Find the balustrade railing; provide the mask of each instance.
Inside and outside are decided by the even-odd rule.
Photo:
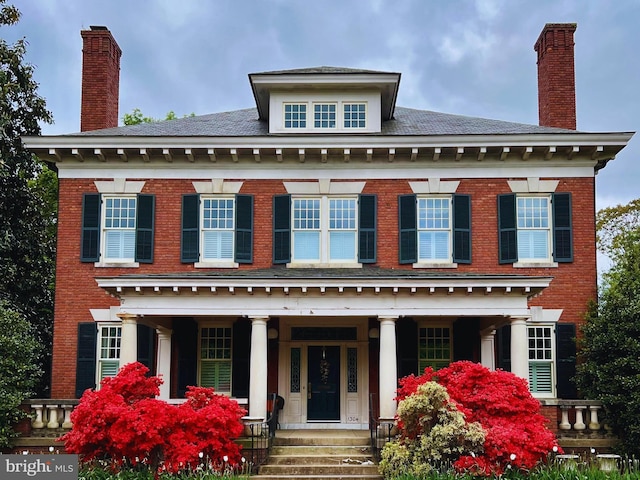
[[[600,417],[600,412],[603,407],[602,403],[598,401],[588,400],[558,400],[557,405],[560,410],[560,421],[558,427],[560,435],[570,432],[575,435],[598,432],[605,433],[606,428]]]
[[[29,432],[22,432],[27,433],[31,436],[59,436],[72,428],[72,424],[70,416],[72,411],[78,403],[78,399],[31,399],[23,402],[23,406],[31,419],[30,428]]]

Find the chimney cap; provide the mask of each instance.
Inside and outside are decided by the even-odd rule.
[[[108,28],[105,26],[98,26],[92,25],[91,27],[90,25],[90,30],[95,31],[108,31]]]

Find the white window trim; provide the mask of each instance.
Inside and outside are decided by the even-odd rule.
[[[526,231],[532,229],[521,229],[518,225],[518,199],[525,198],[545,198],[548,200],[547,204],[548,216],[547,239],[547,258],[539,259],[526,258],[521,260],[519,253],[519,243],[518,246],[518,261],[513,264],[513,268],[539,268],[543,267],[554,268],[558,267],[558,263],[553,261],[553,216],[552,195],[548,193],[544,194],[526,193],[521,193],[516,195],[516,237],[519,231]]]
[[[358,261],[358,197],[351,195],[297,195],[292,197],[291,214],[291,262],[287,264],[287,268],[361,268],[362,266]],[[329,228],[329,200],[344,199],[355,200],[356,204],[355,209],[355,232],[354,247],[355,257],[352,262],[348,260],[330,261],[330,253],[329,234],[331,230]],[[319,230],[320,240],[319,260],[315,261],[311,261],[307,259],[295,260],[294,255],[295,248],[294,241],[294,218],[295,214],[294,201],[302,199],[320,199],[320,226]]]
[[[416,254],[418,258],[417,262],[413,264],[413,268],[457,268],[458,264],[453,262],[453,240],[454,236],[453,229],[453,204],[452,195],[444,195],[422,194],[416,196],[416,236]],[[448,260],[442,259],[420,259],[419,256],[420,251],[419,244],[419,237],[420,231],[445,231],[445,229],[419,229],[419,203],[420,199],[432,199],[448,199],[449,205],[449,226],[448,230],[449,234],[449,256]]]
[[[348,101],[344,100],[346,101],[341,102],[341,107],[339,112],[340,116],[341,128],[348,132],[353,131],[366,131],[368,127],[369,117],[369,107],[368,102],[364,101]],[[351,126],[349,127],[345,126],[345,109],[346,105],[364,105],[365,111],[365,127],[355,126],[357,127]],[[350,121],[353,122],[352,118]]]
[[[116,194],[102,194],[100,201],[100,261],[94,263],[94,266],[101,268],[108,267],[134,268],[139,267],[139,263],[135,261],[135,237],[134,240],[134,254],[133,258],[113,258],[105,259],[107,253],[105,253],[107,244],[106,239],[107,232],[114,229],[106,227],[106,199],[135,199],[135,204],[136,218],[133,219],[137,222],[137,215],[139,204],[137,194]],[[137,232],[137,223],[133,228],[134,234]]]
[[[527,359],[529,354],[529,349],[528,345],[529,337],[528,329],[537,327],[550,328],[551,336],[551,347],[552,357],[549,361],[551,368],[551,392],[535,392],[531,391],[532,396],[535,398],[545,399],[552,398],[556,398],[557,378],[556,364],[557,360],[556,343],[556,323],[544,322],[528,322],[527,327]],[[528,360],[527,366],[527,370],[531,361],[536,362],[536,360]],[[527,378],[528,384],[530,379]]]
[[[198,322],[198,336],[197,359],[197,382],[199,386],[202,370],[202,328],[227,328],[231,329],[231,344],[229,361],[231,370],[230,377],[230,387],[228,392],[215,389],[216,393],[222,394],[230,397],[233,390],[233,321],[227,321],[218,322],[210,320]]]
[[[95,376],[96,390],[100,390],[102,378],[101,379],[102,362],[106,360],[115,362],[117,360],[118,364],[117,371],[120,367],[119,362],[120,362],[122,343],[120,343],[120,349],[118,359],[102,359],[101,355],[102,333],[103,328],[120,328],[120,341],[122,342],[122,322],[97,322],[96,325],[97,330],[96,341],[96,361]]]
[[[370,132],[372,127],[371,110],[369,100],[353,99],[327,98],[326,99],[296,100],[292,99],[282,101],[282,122],[280,128],[283,132],[339,132],[343,133],[366,132]],[[365,105],[365,127],[345,127],[344,114],[345,116],[345,105]],[[285,126],[286,118],[286,114],[285,110],[287,105],[306,105],[306,110],[305,119],[306,127],[289,127]],[[318,105],[336,105],[335,115],[335,127],[329,127],[315,126],[315,107]]]
[[[236,202],[235,195],[202,194],[200,198],[199,213],[199,233],[199,258],[203,260],[194,263],[194,268],[227,268],[231,269],[239,267],[239,264],[233,260],[235,257],[235,240],[236,222],[235,218],[236,212]],[[204,245],[204,235],[205,229],[203,228],[204,220],[204,201],[209,199],[224,200],[233,200],[233,227],[231,231],[234,237],[232,241],[233,247],[233,253],[231,258],[219,259],[204,259],[203,251]]]
[[[449,355],[449,364],[453,363],[454,352],[453,343],[454,345],[453,325],[453,321],[442,321],[434,322],[424,321],[420,321],[418,324],[417,340],[418,344],[418,368],[420,371],[420,366],[422,361],[429,361],[420,357],[420,329],[425,328],[445,328],[449,329],[450,348]],[[417,372],[422,375],[423,371],[422,371]]]
[[[312,124],[310,127],[311,129],[321,131],[329,131],[333,132],[339,130],[340,126],[340,108],[338,102],[334,101],[311,101]],[[318,106],[335,106],[335,112],[334,110],[335,117],[334,121],[335,123],[333,127],[329,126],[325,127],[315,125],[316,119],[315,120],[316,108]],[[321,117],[320,122],[323,121]]]

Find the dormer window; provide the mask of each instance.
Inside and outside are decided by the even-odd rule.
[[[296,104],[288,103],[284,105],[284,127],[287,129],[298,129],[296,128],[307,129],[307,107],[306,103],[300,103]]]
[[[336,104],[330,103],[324,103],[322,104],[314,104],[314,128],[325,129],[336,128]]]
[[[348,103],[344,105],[344,129],[354,129],[358,128],[362,129],[366,128],[366,103]]]

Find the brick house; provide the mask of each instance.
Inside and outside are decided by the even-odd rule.
[[[182,398],[188,385],[211,386],[247,404],[251,419],[265,418],[267,392],[276,392],[286,400],[280,418],[281,428],[368,428],[370,393],[379,398],[379,418],[394,417],[397,378],[462,359],[480,362],[490,368],[505,368],[529,380],[531,392],[545,402],[574,398],[575,332],[589,300],[596,297],[595,176],[627,143],[633,134],[576,132],[573,24],[547,24],[535,44],[538,64],[540,126],[396,107],[401,73],[326,67],[249,74],[255,108],[118,128],[119,46],[105,26],[82,31],[83,49],[81,133],[24,138],[24,143],[39,157],[57,165],[60,185],[52,398],[76,398],[126,363],[139,360],[164,377],[161,398]]]

